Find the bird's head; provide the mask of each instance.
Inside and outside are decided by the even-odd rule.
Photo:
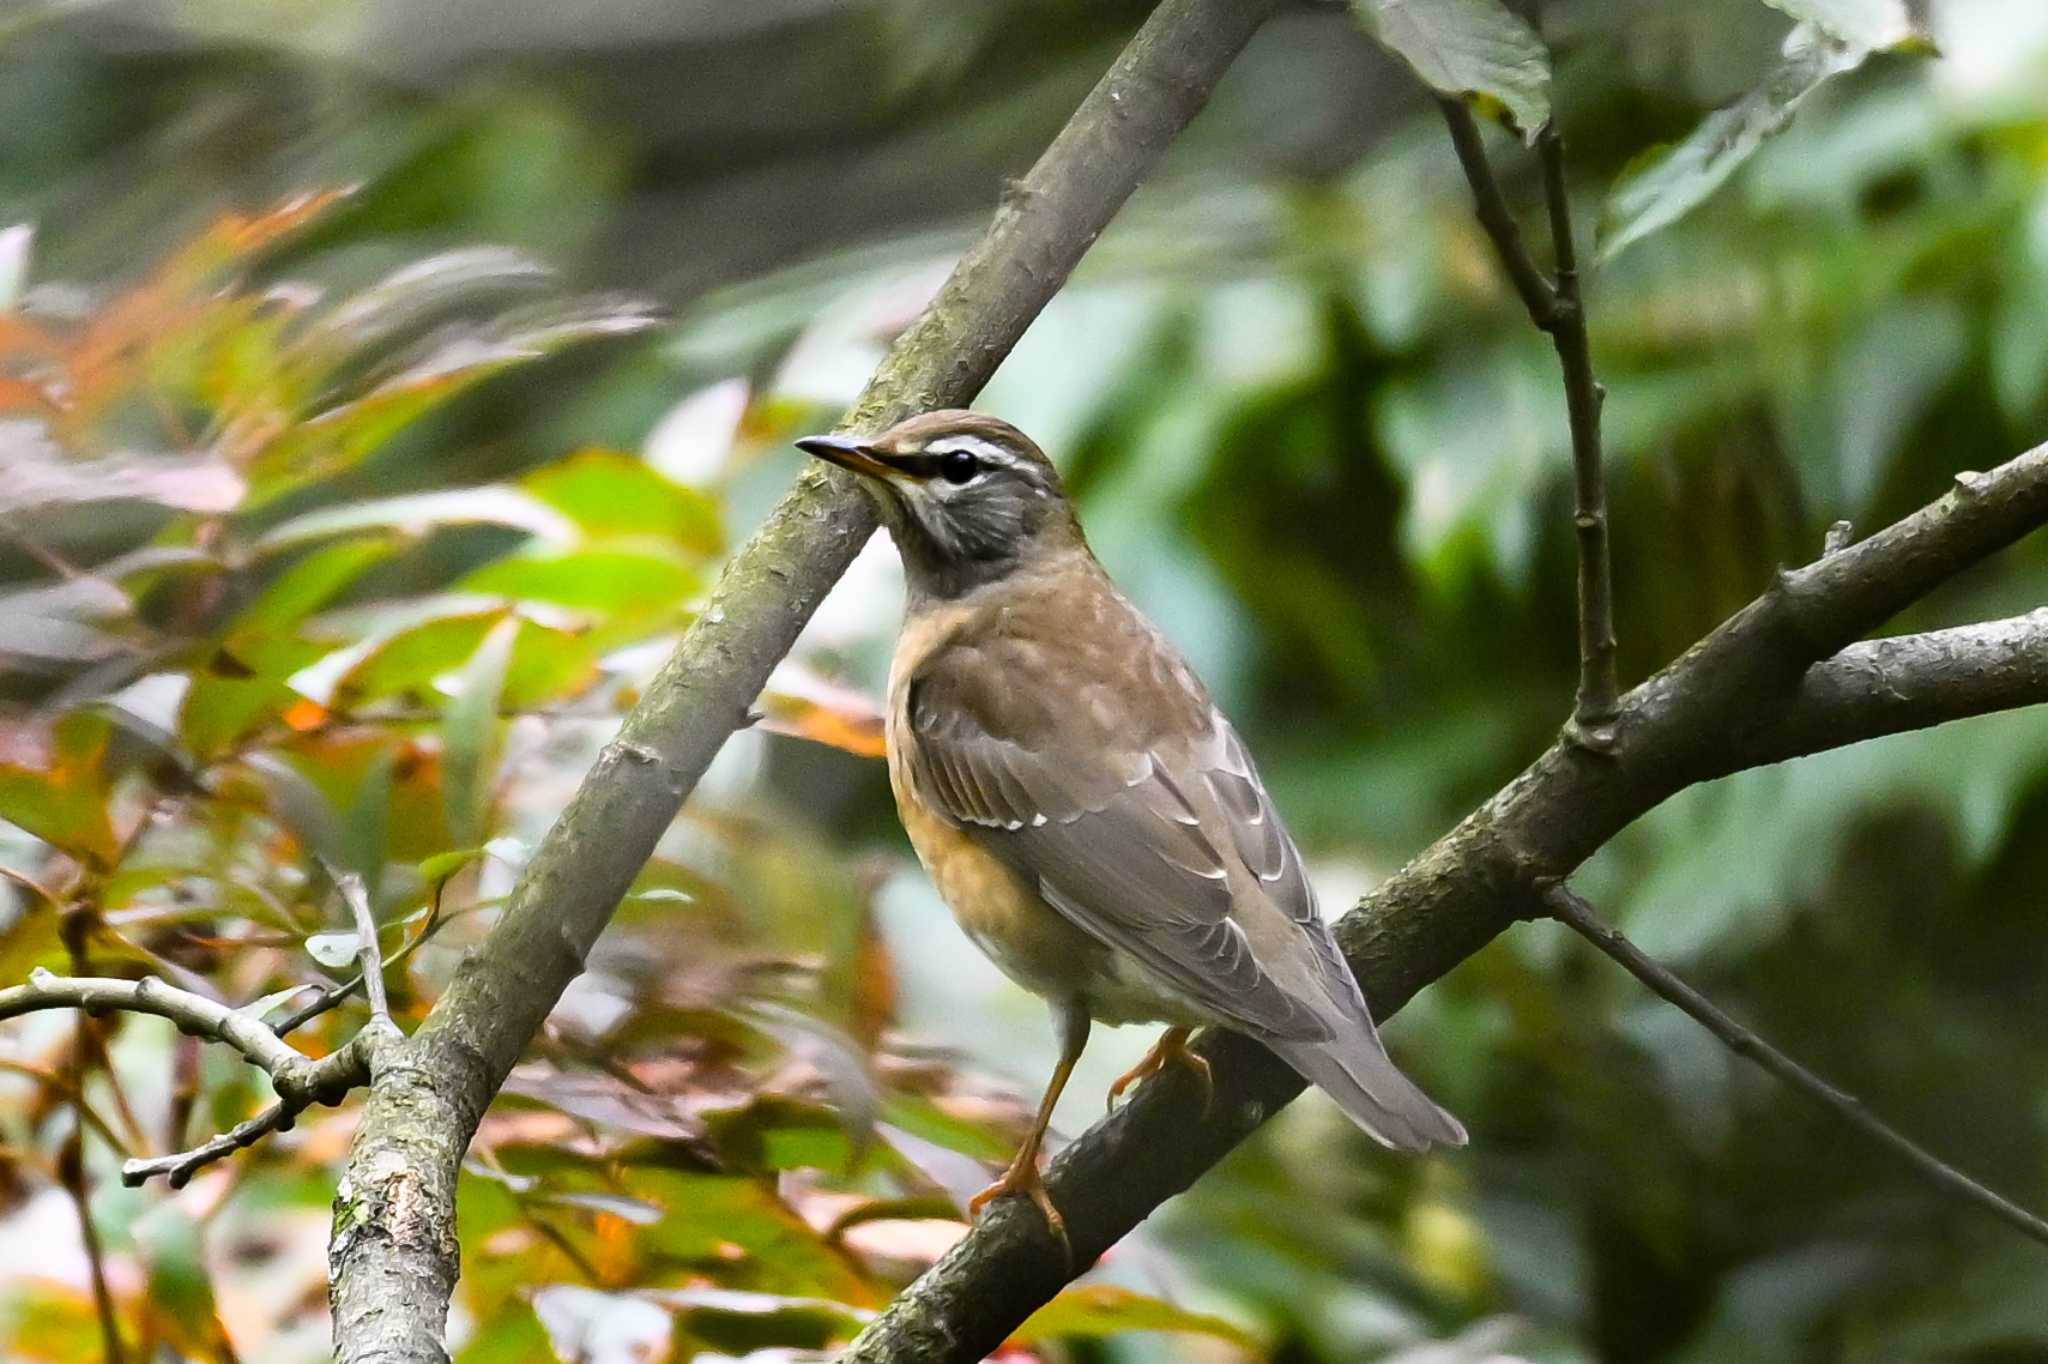
[[[913,594],[950,597],[1086,547],[1057,472],[1037,445],[1008,422],[968,410],[942,410],[911,417],[873,437],[815,436],[796,440],[799,449],[858,474],[875,494],[905,562]]]

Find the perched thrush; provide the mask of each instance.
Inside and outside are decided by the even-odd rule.
[[[875,495],[905,564],[909,597],[886,700],[888,768],[901,818],[921,861],[968,936],[1012,979],[1050,1003],[1062,1051],[1029,1137],[1004,1175],[971,1202],[970,1213],[1000,1193],[1027,1193],[1063,1238],[1065,1232],[1038,1173],[1037,1153],[1056,1100],[1084,1047],[1092,1023],[1165,1022],[1173,1026],[1113,1092],[1175,1060],[1207,1076],[1207,1063],[1184,1046],[1192,1026],[1214,1024],[1253,1036],[1326,1091],[1371,1137],[1403,1151],[1466,1141],[1463,1127],[1395,1068],[1378,1039],[1359,986],[1321,918],[1301,861],[1244,744],[1180,655],[1118,590],[1090,551],[1054,466],[1030,439],[1004,421],[965,410],[913,416],[874,438],[808,437],[798,447],[860,475]]]

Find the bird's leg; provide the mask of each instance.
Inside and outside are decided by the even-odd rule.
[[[1142,1079],[1162,1071],[1169,1063],[1176,1063],[1188,1067],[1200,1082],[1203,1090],[1203,1115],[1207,1115],[1213,1095],[1213,1078],[1210,1064],[1205,1058],[1191,1050],[1187,1044],[1193,1030],[1185,1025],[1168,1028],[1140,1062],[1115,1080],[1108,1091],[1108,1106],[1114,1108],[1125,1090]]]
[[[1045,1217],[1049,1228],[1064,1247],[1068,1245],[1062,1216],[1051,1201],[1038,1167],[1039,1151],[1057,1101],[1083,1051],[1090,1032],[1091,1020],[1078,1001],[1053,1006],[1062,1052],[1040,1104],[1031,1132],[1002,1176],[970,1199],[967,1212],[972,1220],[990,1200],[1008,1193],[1023,1193],[1036,1204]]]

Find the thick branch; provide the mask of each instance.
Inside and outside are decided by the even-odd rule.
[[[2048,1245],[2048,1222],[1955,1169],[1870,1113],[1860,1100],[1832,1085],[1729,1016],[1698,991],[1636,947],[1600,917],[1591,904],[1561,884],[1544,897],[1550,915],[1580,934],[1651,990],[1699,1022],[1728,1047],[1824,1107],[1863,1136],[1894,1154],[1938,1189],[1988,1211],[2031,1238]]]
[[[1809,670],[1944,581],[2048,521],[2048,448],[2042,446],[1985,475],[1966,475],[1949,495],[1872,537],[1793,572],[1621,702],[1612,749],[1601,754],[1562,737],[1508,785],[1344,916],[1335,931],[1377,1017],[1384,1018],[1519,919],[1544,915],[1543,893],[1636,818],[1686,786],[1801,751],[1793,737],[1817,732],[1800,683]],[[1183,1190],[1303,1087],[1299,1077],[1263,1049],[1238,1035],[1211,1032],[1196,1043],[1212,1065],[1215,1103],[1207,1114],[1192,1084],[1144,1083],[1128,1103],[1067,1147],[1046,1173],[1053,1199],[1064,1212],[1075,1266],[1085,1267],[1167,1198]],[[1023,1200],[1005,1200],[860,1335],[845,1360],[964,1364],[987,1353],[1071,1277],[1062,1250]],[[1902,713],[1875,706],[1862,712],[1880,734],[1897,731]],[[2020,688],[1986,700],[1999,706],[2038,699]],[[1830,736],[1841,744],[1868,737],[1840,724]],[[1927,724],[1956,717],[1929,707]],[[1815,670],[1832,679],[1836,659]]]
[[[1806,672],[1789,707],[1742,757],[1742,766],[1754,766],[1831,749],[1885,735],[1932,727],[1957,719],[2048,702],[2048,607],[2023,616],[1921,634],[1884,638],[1851,645]]]
[[[456,1165],[487,1103],[584,958],[641,864],[819,602],[877,524],[873,507],[841,473],[818,466],[809,470],[723,572],[713,597],[534,854],[492,935],[464,964],[386,1082],[378,1076],[353,1150],[331,1255],[336,1351],[344,1361],[445,1360],[439,1340],[454,1274],[453,1191]],[[1163,0],[1032,170],[1006,192],[991,224],[917,322],[902,336],[846,420],[850,428],[872,430],[917,410],[960,404],[972,398],[1124,201],[1203,104],[1230,61],[1281,0]]]

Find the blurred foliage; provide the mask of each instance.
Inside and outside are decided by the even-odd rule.
[[[0,982],[36,967],[156,974],[279,1019],[347,964],[353,930],[317,859],[362,874],[378,911],[400,1021],[416,1023],[736,542],[797,466],[787,438],[831,419],[1010,175],[1028,163],[1143,6],[1039,0],[568,9],[534,3],[256,7],[166,3],[22,6],[1,21],[0,409],[0,864],[8,874]],[[1555,731],[1574,682],[1568,458],[1555,362],[1500,279],[1433,111],[1340,5],[1284,15],[1000,372],[984,400],[1062,458],[1099,552],[1240,717],[1334,911],[1512,775]],[[864,554],[679,821],[480,1133],[463,1182],[458,1359],[803,1358],[840,1340],[959,1233],[958,1207],[1009,1149],[1051,1055],[1043,1014],[974,956],[907,861],[872,754],[896,599],[889,553]],[[2048,14],[2018,0],[1935,0],[1924,15],[1939,61],[1902,51],[1890,3],[1554,0],[1542,15],[1583,224],[1612,234],[1588,293],[1606,408],[1624,672],[1646,676],[1848,519],[1868,531],[2039,439],[2048,419]],[[2039,1256],[1854,1143],[1558,932],[1536,925],[1506,936],[1406,1009],[1390,1032],[1408,1067],[1472,1126],[1469,1151],[1412,1162],[1378,1153],[1320,1099],[1301,1102],[1026,1328],[1013,1351],[1046,1359],[2001,1361],[2048,1357]],[[2048,1039],[2037,1012],[2048,867],[2048,722],[2021,712],[1743,775],[1674,799],[1605,849],[1580,880],[1646,946],[1911,1133],[2033,1206],[2048,1204]],[[131,1355],[322,1359],[326,1211],[354,1109],[327,1110],[172,1191],[118,1187],[119,1157],[188,1145],[256,1111],[268,1093],[237,1059],[145,1021],[38,1016],[0,1035],[0,1305],[10,1358],[95,1358],[100,1335],[63,1152],[82,1133],[84,1183]],[[2029,543],[1899,621],[1913,629],[2027,609],[2048,597],[2048,546]],[[1077,1132],[1144,1035],[1101,1035],[1059,1119]],[[1856,47],[1788,80],[1796,21]],[[1534,206],[1534,164],[1504,135],[1493,148],[1512,201]],[[292,1034],[317,1053],[361,1020],[351,1002]]]

